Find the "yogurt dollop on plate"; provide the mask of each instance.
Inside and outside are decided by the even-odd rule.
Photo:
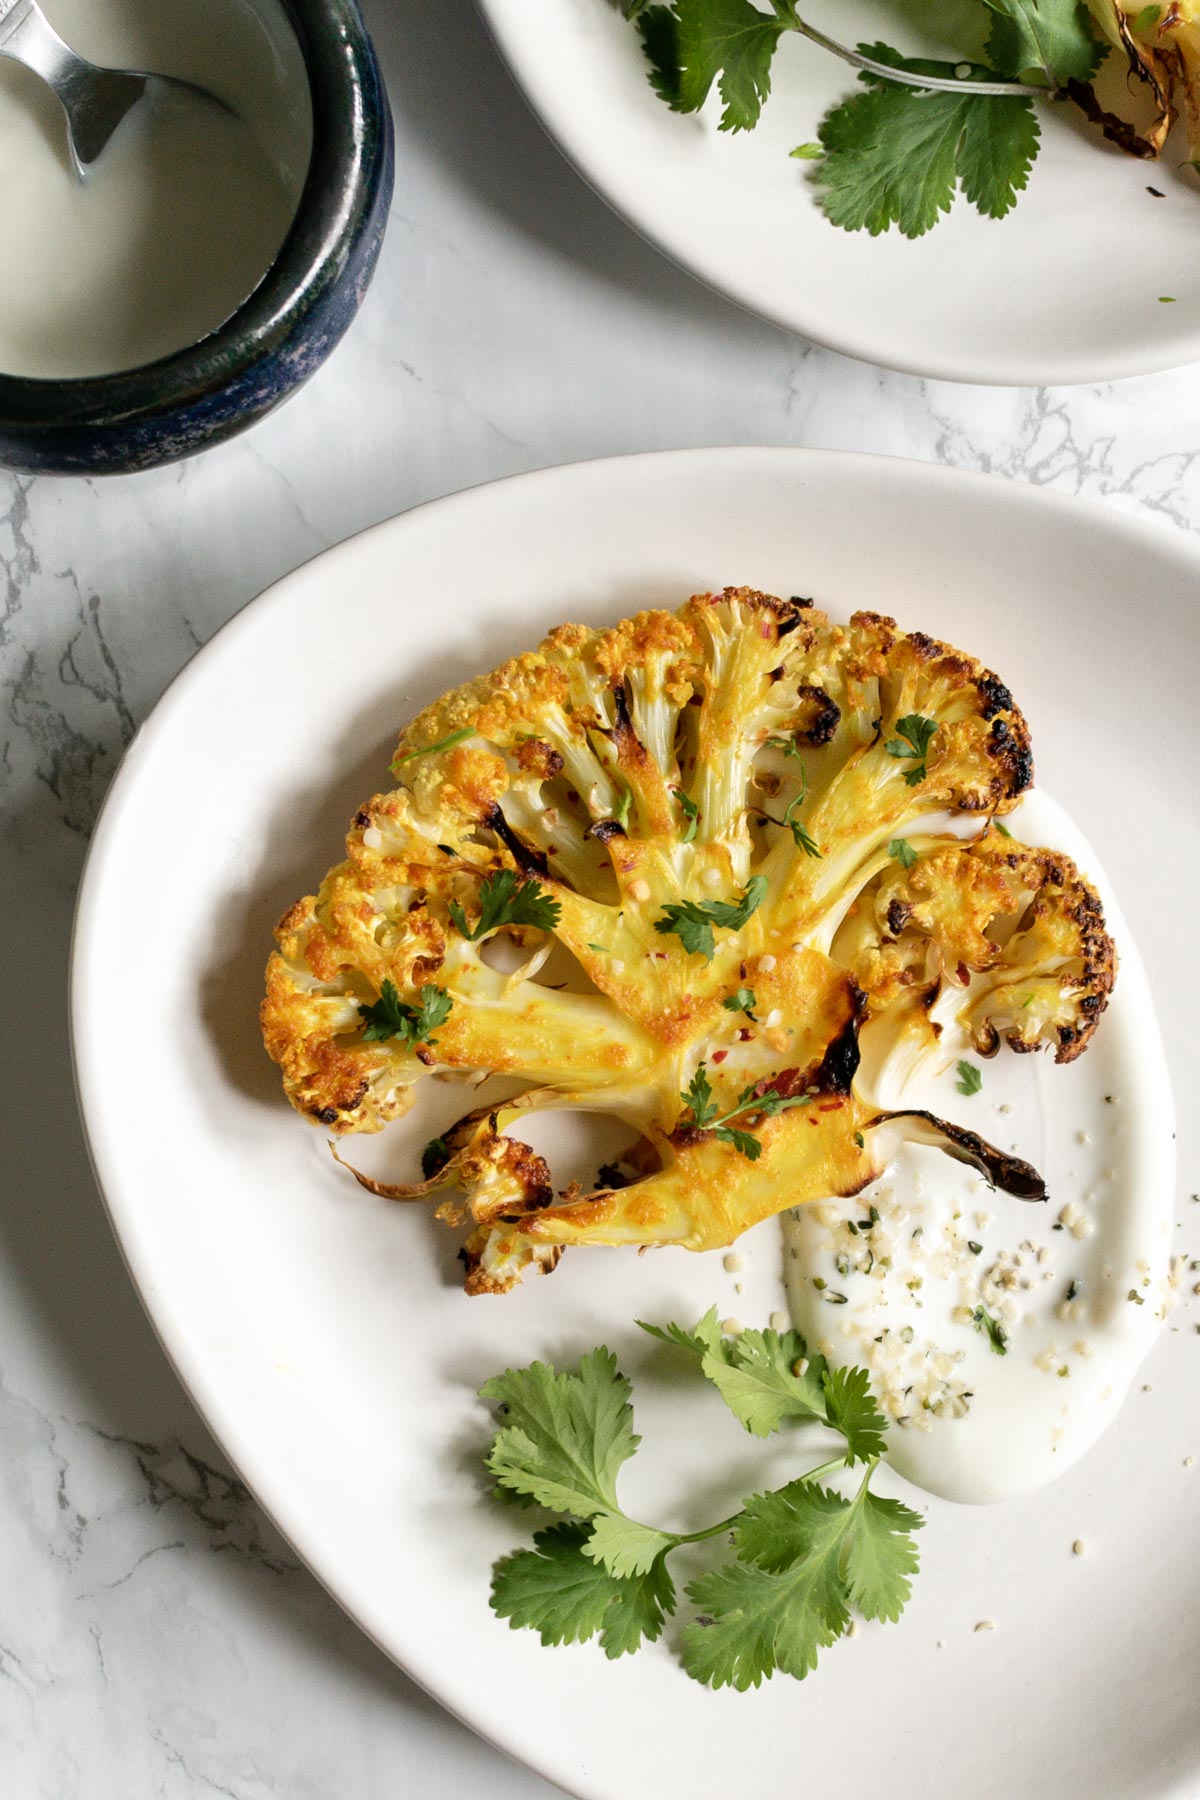
[[[835,1362],[867,1366],[889,1421],[889,1460],[907,1479],[940,1496],[969,1503],[1004,1499],[1043,1486],[1085,1453],[1112,1419],[1173,1300],[1180,1267],[1171,1259],[1174,1183],[1174,1121],[1167,1068],[1145,974],[1095,854],[1054,801],[1035,793],[1008,822],[1017,837],[1063,850],[1098,887],[1121,963],[1114,995],[1087,1052],[1073,1064],[1056,1066],[1048,1054],[1017,1056],[1004,1049],[987,1062],[946,1035],[938,1064],[872,1072],[880,1105],[924,1107],[1031,1161],[1046,1178],[1050,1201],[1034,1205],[993,1190],[979,1173],[933,1149],[903,1144],[885,1176],[854,1198],[810,1205],[783,1216],[785,1279],[792,1318],[808,1343]],[[981,1075],[979,1091],[965,1094],[960,1059]]]

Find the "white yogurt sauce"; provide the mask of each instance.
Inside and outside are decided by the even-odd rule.
[[[1083,1455],[1110,1422],[1172,1303],[1179,1270],[1171,1261],[1175,1170],[1173,1114],[1166,1063],[1142,966],[1094,855],[1064,813],[1044,795],[1034,795],[1009,822],[1017,837],[1063,850],[1099,888],[1121,961],[1114,997],[1088,1049],[1076,1063],[1059,1068],[1048,1052],[1020,1057],[1004,1049],[985,1063],[963,1045],[945,1045],[946,1070],[909,1074],[902,1103],[927,1108],[1032,1161],[1048,1182],[1049,1204],[1031,1204],[991,1190],[981,1176],[937,1151],[904,1144],[883,1178],[855,1198],[801,1208],[784,1218],[785,1275],[792,1317],[809,1344],[837,1363],[865,1364],[891,1421],[889,1461],[906,1477],[931,1492],[959,1501],[995,1501],[1042,1486]],[[955,1064],[962,1055],[982,1069],[983,1090],[970,1098],[957,1093]],[[1008,1336],[1003,1356],[971,1321],[982,1303]],[[902,1099],[894,1088],[870,1096],[890,1108]]]
[[[64,120],[57,101],[31,72],[0,56],[0,173],[4,193],[0,283],[0,373],[51,378],[104,374],[138,366],[191,344],[219,326],[256,287],[277,253],[294,216],[311,152],[311,106],[300,49],[277,0],[42,0],[50,21],[71,46],[96,63],[169,73],[208,87],[229,103],[236,117],[197,99],[177,95],[135,108],[82,185],[67,162]]]

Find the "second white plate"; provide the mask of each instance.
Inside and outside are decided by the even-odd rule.
[[[720,107],[712,100],[701,115],[675,116],[658,100],[648,83],[638,37],[611,0],[479,0],[497,41],[535,110],[578,168],[623,216],[680,263],[740,303],[829,348],[914,374],[968,382],[1039,386],[1105,380],[1162,370],[1200,358],[1200,188],[1174,139],[1160,163],[1141,163],[1108,145],[1073,106],[1038,105],[1043,145],[1025,193],[1006,220],[988,221],[960,200],[950,216],[919,241],[845,233],[824,219],[809,180],[813,164],[790,159],[795,144],[813,140],[823,113],[855,90],[855,71],[816,47],[789,35],[776,54],[771,96],[755,131],[731,136],[715,129]],[[857,0],[849,26],[844,0],[808,0],[803,15],[834,37],[890,42],[907,51],[954,57],[964,43],[952,4],[899,7],[891,0]]]

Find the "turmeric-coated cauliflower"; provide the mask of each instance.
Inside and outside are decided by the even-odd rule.
[[[538,649],[443,697],[404,732],[392,768],[397,785],[359,810],[347,841],[348,858],[280,921],[262,1012],[265,1040],[295,1107],[334,1134],[377,1130],[406,1112],[424,1076],[516,1075],[525,1085],[517,1097],[470,1111],[427,1153],[425,1182],[403,1186],[357,1177],[374,1191],[406,1200],[444,1192],[439,1217],[473,1225],[464,1250],[469,1293],[505,1291],[529,1268],[552,1269],[566,1244],[725,1246],[754,1222],[810,1199],[855,1193],[882,1171],[884,1122],[981,1165],[995,1183],[1030,1198],[1043,1193],[1036,1171],[933,1115],[885,1109],[857,1076],[871,1037],[940,1056],[1051,1044],[1061,1062],[1083,1050],[1112,987],[1115,960],[1096,895],[1064,856],[1022,846],[995,826],[1033,780],[1027,726],[1005,685],[962,653],[871,613],[836,626],[808,603],[741,589],[695,596],[676,614],[645,612],[606,631],[564,625]],[[608,1113],[630,1126],[629,1183],[558,1192],[546,1161],[512,1132],[529,1113],[550,1107]],[[548,955],[566,950],[574,973],[563,988],[538,981]]]

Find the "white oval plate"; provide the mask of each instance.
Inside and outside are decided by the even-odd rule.
[[[481,1733],[587,1800],[763,1800],[814,1783],[832,1800],[972,1795],[978,1800],[1086,1800],[1194,1794],[1200,1760],[1194,1677],[1200,1643],[1200,1479],[1181,1465],[1199,1446],[1192,1325],[1155,1349],[1152,1397],[1135,1393],[1097,1449],[1045,1493],[985,1511],[933,1502],[914,1599],[901,1625],[865,1629],[802,1685],[781,1677],[748,1696],[704,1691],[680,1673],[669,1641],[610,1665],[594,1645],[549,1651],[490,1615],[488,1566],[523,1537],[521,1517],[483,1497],[478,1458],[490,1425],[474,1389],[507,1363],[571,1356],[608,1337],[634,1379],[646,1445],[623,1490],[632,1511],[658,1509],[685,1475],[697,1513],[795,1473],[794,1447],[752,1443],[719,1405],[681,1419],[657,1349],[632,1328],[633,1317],[687,1315],[733,1295],[716,1257],[581,1252],[501,1302],[461,1295],[452,1236],[424,1213],[375,1201],[331,1165],[323,1140],[286,1108],[258,1038],[256,1011],[273,920],[337,857],[352,810],[381,781],[399,723],[441,691],[571,617],[600,622],[730,581],[813,595],[839,611],[871,605],[967,646],[1011,681],[1032,722],[1041,780],[1065,801],[1105,862],[1145,957],[1175,1068],[1194,1069],[1195,995],[1186,935],[1200,876],[1193,770],[1200,558],[1185,541],[1042,491],[901,461],[749,448],[627,458],[518,477],[427,506],[345,543],[277,584],[221,631],[179,677],[131,747],[97,830],[79,907],[72,990],[76,1073],[95,1167],[131,1271],[175,1367],[256,1495],[345,1608],[406,1669]],[[777,1268],[777,1226],[768,1224],[743,1307],[761,1317],[760,1272]],[[365,1145],[396,1166],[425,1132],[417,1123]],[[1184,1114],[1183,1169],[1200,1167],[1194,1106]]]
[[[1039,106],[1043,145],[1026,191],[1006,220],[988,221],[962,202],[922,240],[849,234],[827,223],[808,180],[814,166],[788,157],[797,143],[811,140],[826,109],[855,90],[854,70],[791,34],[776,53],[771,99],[752,133],[722,134],[716,128],[719,104],[687,117],[672,114],[651,91],[637,35],[610,0],[479,0],[492,32],[536,112],[578,169],[629,223],[712,286],[799,334],[838,351],[918,375],[966,382],[1040,386],[1106,380],[1163,370],[1200,358],[1200,192],[1175,139],[1159,163],[1142,163],[1117,151],[1086,125],[1074,107]],[[899,7],[887,0],[806,0],[803,16],[835,37],[888,42],[917,53],[956,55],[964,40],[936,33],[947,6]]]

